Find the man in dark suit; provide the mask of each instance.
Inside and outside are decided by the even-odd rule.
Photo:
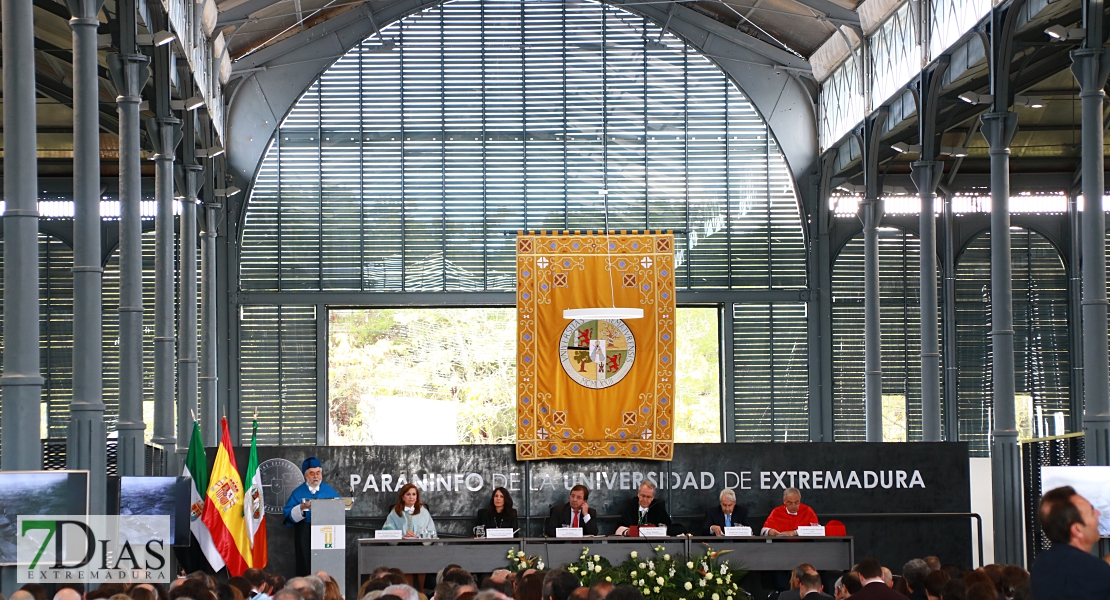
[[[859,574],[863,588],[851,596],[855,600],[908,600],[905,596],[888,587],[884,580],[882,567],[876,558],[867,557],[860,561],[856,570]]]
[[[1051,548],[1038,554],[1032,568],[1030,581],[1034,597],[1038,600],[1103,599],[1110,597],[1110,555],[1100,560],[1089,553],[1099,539],[1098,525],[1100,512],[1070,486],[1064,486],[1045,493],[1041,500],[1038,513],[1042,529],[1052,544]]]
[[[778,600],[800,600],[803,594],[801,588],[801,579],[808,574],[812,574],[817,575],[818,573],[812,564],[806,563],[801,563],[795,567],[790,574],[789,585],[789,589],[785,590],[779,595]]]
[[[747,507],[737,506],[735,492],[731,489],[725,489],[720,492],[719,500],[720,504],[706,510],[706,517],[703,527],[702,535],[720,536],[724,534],[724,526],[750,526],[747,520]]]
[[[552,508],[545,527],[545,536],[550,537],[555,537],[557,528],[572,527],[582,527],[584,535],[598,535],[598,524],[596,512],[587,505],[589,490],[585,485],[576,485],[571,490],[568,503],[556,505]]]
[[[646,480],[640,484],[636,499],[630,502],[625,511],[622,512],[615,535],[626,535],[631,526],[665,526],[669,528],[672,523],[671,519],[665,507],[665,501],[655,498],[656,485],[650,481]]]
[[[799,595],[802,600],[833,600],[831,595],[823,593],[823,585],[820,575],[815,572],[804,574],[799,580]]]

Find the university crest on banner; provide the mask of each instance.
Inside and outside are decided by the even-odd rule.
[[[517,333],[518,337],[517,456],[519,460],[613,457],[671,460],[673,451],[673,423],[675,347],[674,246],[673,234],[624,232],[607,236],[602,232],[551,233],[519,234],[517,240]],[[563,309],[612,307],[643,308],[643,319],[564,319]]]

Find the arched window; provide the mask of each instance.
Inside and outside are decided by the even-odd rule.
[[[901,229],[884,227],[879,230],[880,313],[881,317],[883,427],[884,441],[921,441],[920,291],[920,241],[914,234]],[[837,441],[863,441],[865,437],[864,377],[864,255],[863,233],[850,240],[839,253],[833,268],[833,384],[834,436]]]
[[[1045,237],[1034,231],[1015,227],[1011,229],[1013,283],[1014,347],[1016,414],[1021,438],[1041,436],[1059,412],[1066,423],[1070,415],[1069,398],[1070,377],[1067,273],[1058,251]],[[959,256],[956,271],[956,303],[959,423],[959,440],[969,442],[972,455],[989,456],[993,423],[990,280],[990,234],[986,231],[973,240]]]
[[[449,305],[442,292],[511,292],[515,287],[514,233],[521,230],[595,230],[604,227],[607,203],[610,229],[674,229],[679,290],[776,290],[806,287],[805,240],[792,180],[776,142],[750,102],[710,60],[645,18],[600,3],[584,1],[454,0],[407,17],[348,51],[309,88],[281,124],[260,167],[247,205],[238,283],[244,292],[392,292],[387,303],[364,295],[366,305]],[[266,406],[266,443],[314,443],[321,439],[317,399],[321,394],[329,299],[323,295],[274,303],[271,297],[241,306],[237,362],[242,413]],[[737,406],[737,416],[752,420],[742,435],[763,435],[764,428],[805,432],[806,370],[797,362],[805,349],[805,308],[798,304],[774,308],[775,346],[788,356],[759,364],[758,380],[773,388],[776,418],[760,420],[765,411]],[[736,310],[737,326],[771,327],[770,299],[755,298],[756,311]],[[762,338],[736,346],[765,358],[773,349]],[[740,365],[752,363],[747,356],[729,356]],[[351,295],[334,303],[351,307]]]

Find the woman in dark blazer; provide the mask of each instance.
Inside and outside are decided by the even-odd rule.
[[[507,489],[498,486],[493,493],[489,505],[485,508],[479,510],[475,524],[487,528],[508,528],[516,531],[518,527],[517,512],[513,507],[513,500]]]

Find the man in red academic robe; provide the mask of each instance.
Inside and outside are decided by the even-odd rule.
[[[799,490],[795,488],[788,488],[783,495],[783,504],[775,508],[767,518],[761,531],[762,535],[773,536],[796,536],[798,527],[818,524],[818,519],[815,513],[809,506],[802,504]]]

